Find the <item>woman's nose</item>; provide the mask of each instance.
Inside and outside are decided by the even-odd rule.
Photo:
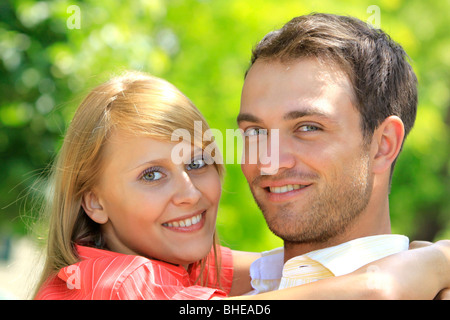
[[[179,178],[174,183],[175,192],[173,196],[173,200],[172,200],[175,205],[190,205],[198,203],[202,195],[200,191],[196,187],[194,183],[190,177],[186,172],[182,172]]]

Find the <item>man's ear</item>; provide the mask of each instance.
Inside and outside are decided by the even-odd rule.
[[[375,130],[372,142],[372,146],[374,153],[373,172],[377,173],[381,173],[387,170],[390,170],[392,164],[400,153],[405,134],[403,122],[398,116],[390,116],[384,120],[384,122]]]
[[[86,213],[93,221],[98,223],[99,224],[103,224],[107,222],[108,220],[108,216],[100,202],[97,196],[93,191],[88,191],[90,192],[86,192],[83,196],[81,205]]]

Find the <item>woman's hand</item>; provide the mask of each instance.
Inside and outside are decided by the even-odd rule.
[[[261,257],[261,253],[247,252],[232,250],[233,260],[233,270],[234,268],[233,276],[233,280],[231,289],[230,296],[238,296],[247,293],[253,289],[251,286],[251,279],[249,270],[252,262],[257,259]]]

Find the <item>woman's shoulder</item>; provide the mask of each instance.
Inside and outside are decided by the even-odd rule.
[[[80,258],[80,262],[61,268],[57,275],[50,278],[40,291],[37,299],[117,299],[117,293],[130,276],[135,281],[146,281],[149,279],[154,279],[160,283],[159,278],[170,278],[172,274],[176,274],[178,270],[175,266],[171,272],[171,266],[159,261],[153,260],[137,255],[130,255],[118,253],[106,250],[76,245],[76,249]]]

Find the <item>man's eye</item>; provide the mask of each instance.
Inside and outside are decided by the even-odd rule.
[[[187,165],[187,170],[193,170],[202,168],[207,165],[204,159],[196,159],[191,162],[191,163]]]
[[[252,128],[245,130],[244,135],[245,136],[252,136],[263,135],[267,135],[267,129],[257,128]]]
[[[303,125],[298,128],[298,131],[305,132],[311,132],[320,130],[319,127],[312,125]]]
[[[151,171],[147,172],[144,172],[143,176],[142,174],[142,179],[146,181],[155,181],[161,179],[163,177],[163,173],[162,173],[158,171]]]

